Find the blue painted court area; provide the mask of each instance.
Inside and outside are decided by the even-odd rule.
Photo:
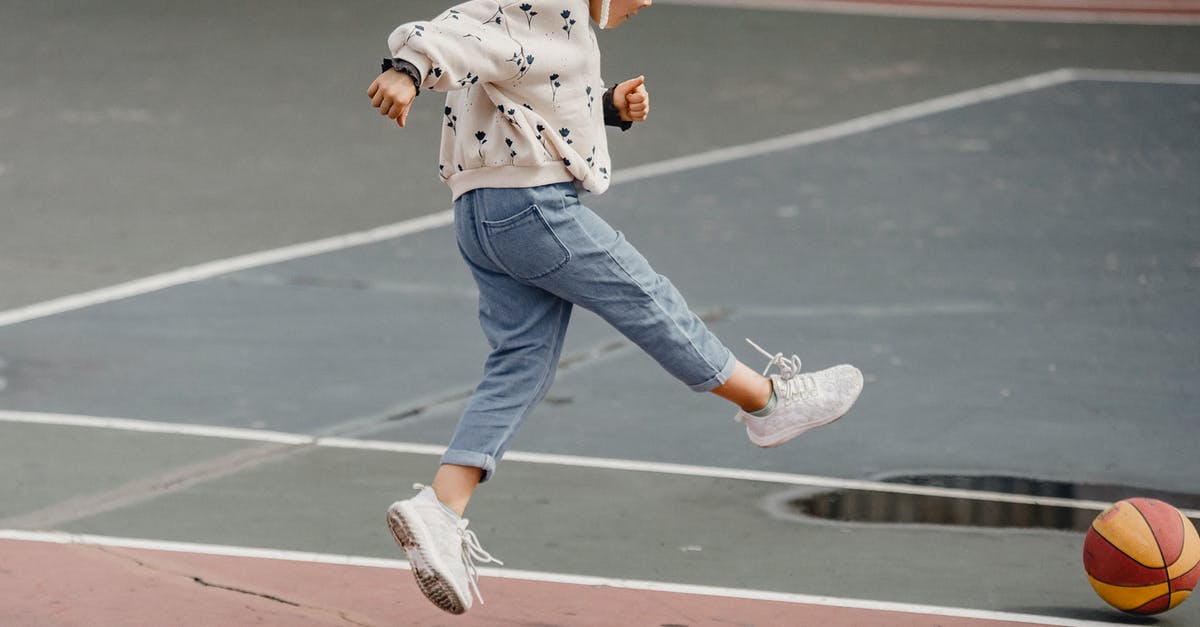
[[[513,450],[863,479],[907,472],[990,473],[1196,492],[1200,354],[1200,83],[1077,80],[817,143],[624,183],[585,202],[628,236],[743,360],[753,366],[761,362],[741,338],[803,358],[807,370],[852,362],[867,374],[867,389],[849,417],[775,451],[748,444],[727,405],[689,392],[593,315],[577,310],[557,383],[517,437]],[[267,266],[0,328],[0,357],[6,363],[0,409],[86,415],[443,445],[480,370],[486,347],[475,319],[474,287],[447,227]],[[1019,588],[969,599],[975,608],[1068,614],[1091,595],[1070,580],[1061,592],[1031,589],[1025,605]],[[1003,545],[1051,545],[1067,554],[1082,536],[1048,531],[986,536],[982,556],[1004,553]],[[967,545],[972,532],[942,528],[912,546]],[[508,479],[502,463],[495,482],[482,490],[515,498],[537,488]],[[912,593],[913,601],[958,606],[961,595],[948,587]],[[1164,626],[1200,622],[1200,603],[1192,602],[1162,619]],[[375,477],[399,485],[431,477],[436,458],[428,457],[426,476]],[[885,597],[894,593],[867,585],[845,596]],[[667,571],[636,576],[678,580],[706,575]],[[793,592],[816,591],[799,578],[776,584]],[[847,584],[872,579],[867,570],[837,575]],[[887,527],[871,531],[875,544],[889,544]],[[557,572],[565,568],[548,562],[530,565]],[[1019,585],[1021,572],[998,575]]]

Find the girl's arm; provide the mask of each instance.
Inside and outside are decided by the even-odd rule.
[[[648,92],[645,86],[645,79],[643,75],[639,77],[616,84],[604,94],[603,102],[605,109],[605,124],[612,126],[616,126],[626,131],[631,127],[633,122],[641,122],[646,120],[650,109]]]
[[[412,78],[407,74],[389,69],[380,74],[370,86],[367,93],[368,97],[372,99],[372,106],[376,107],[382,115],[396,121],[400,127],[405,127],[407,116],[413,100],[417,94],[417,89]]]
[[[404,24],[394,30],[388,38],[388,44],[392,57],[413,64],[422,79],[419,87],[441,91],[448,91],[469,88],[479,83],[492,83],[516,77],[526,65],[523,47],[509,35],[509,16],[501,10],[501,4],[494,0],[473,0],[453,7],[432,20]]]

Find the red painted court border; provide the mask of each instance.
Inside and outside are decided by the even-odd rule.
[[[485,571],[481,584],[487,603],[472,610],[466,622],[438,611],[420,595],[403,561],[334,555],[67,534],[0,530],[0,589],[5,590],[5,602],[0,605],[0,624],[37,625],[234,625],[328,625],[547,624],[567,626],[641,624],[826,626],[877,625],[980,627],[1031,625],[1098,626],[1108,623],[986,611],[695,586],[502,570]]]

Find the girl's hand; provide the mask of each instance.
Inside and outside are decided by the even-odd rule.
[[[650,109],[648,93],[644,84],[644,76],[638,77],[618,84],[613,92],[613,105],[619,113],[622,120],[628,122],[641,122],[646,120]]]
[[[411,77],[405,73],[389,69],[378,76],[369,88],[367,94],[372,100],[372,106],[378,108],[381,114],[395,121],[401,127],[405,126],[410,107],[416,95],[416,88]]]

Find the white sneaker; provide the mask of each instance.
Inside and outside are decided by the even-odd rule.
[[[763,372],[765,376],[772,366],[778,366],[781,373],[770,375],[778,404],[766,417],[757,417],[740,410],[735,417],[736,421],[745,423],[749,439],[758,446],[766,448],[779,446],[807,431],[833,422],[848,412],[862,391],[864,382],[862,373],[851,365],[841,365],[813,373],[800,373],[801,361],[796,355],[786,359],[781,353],[772,355],[747,338],[752,346],[771,360]]]
[[[477,570],[474,562],[504,564],[483,550],[474,532],[467,530],[468,520],[457,516],[439,501],[431,488],[415,484],[414,489],[420,490],[417,496],[391,504],[387,512],[388,524],[397,542],[405,551],[418,585],[427,598],[440,608],[452,614],[464,614],[472,605],[473,596],[483,603],[477,584]]]

